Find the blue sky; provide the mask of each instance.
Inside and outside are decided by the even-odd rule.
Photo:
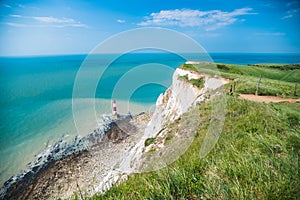
[[[160,27],[169,28],[186,34],[194,39],[209,52],[295,52],[300,53],[300,25],[300,1],[294,0],[245,0],[241,1],[231,0],[133,0],[122,1],[112,0],[107,1],[61,0],[42,1],[34,0],[24,0],[20,1],[6,0],[0,2],[0,56],[67,54],[77,54],[88,53],[98,44],[110,36],[133,28],[152,27]]]

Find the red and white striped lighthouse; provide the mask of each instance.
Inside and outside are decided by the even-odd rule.
[[[112,102],[112,114],[113,116],[117,116],[117,110],[116,101],[115,98]]]

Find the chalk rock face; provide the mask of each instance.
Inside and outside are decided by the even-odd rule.
[[[158,97],[155,110],[147,127],[145,131],[145,137],[155,137],[158,132],[167,124],[169,124],[173,122],[180,117],[183,113],[187,112],[190,108],[194,107],[198,102],[202,102],[210,98],[210,92],[208,91],[214,90],[220,87],[224,84],[230,81],[223,78],[210,77],[209,75],[183,69],[177,68],[173,75],[172,84],[170,88],[168,88],[166,92]],[[189,80],[203,78],[204,80],[204,88],[199,88],[193,85],[182,78],[179,77],[186,76]]]
[[[119,162],[118,168],[126,174],[154,170],[160,168],[173,161],[185,151],[191,143],[192,141],[199,122],[197,112],[187,113],[200,102],[203,102],[210,99],[215,94],[214,90],[218,88],[228,81],[224,79],[210,76],[210,75],[178,68],[174,72],[172,80],[172,85],[167,89],[165,93],[160,95],[157,100],[155,110],[151,118],[144,131],[144,133],[140,140],[134,146],[124,153],[123,160]],[[164,149],[163,137],[167,134],[172,123],[179,118],[184,121],[178,126],[178,133],[174,132],[172,134],[177,135],[176,140],[170,145]],[[188,80],[203,78],[204,82],[203,88],[196,87]],[[145,146],[145,141],[149,138],[155,138],[157,141],[155,145],[153,144]],[[153,146],[156,153],[149,153],[149,152]],[[158,148],[162,150],[161,155]],[[188,115],[183,117],[184,113]],[[152,164],[156,162],[159,164]],[[155,156],[157,156],[157,161]]]
[[[181,76],[187,76],[189,80],[192,79],[198,79],[202,77],[206,80],[208,77],[204,75],[186,70],[181,69],[177,68],[173,75],[172,85],[165,93],[160,95],[157,100],[155,110],[147,127],[144,134],[148,137],[154,137],[162,129],[165,124],[170,123],[177,119],[184,113],[188,111],[198,101],[205,100],[204,95],[201,99],[199,97],[204,94],[207,89],[206,87],[202,88],[198,88],[180,77]]]

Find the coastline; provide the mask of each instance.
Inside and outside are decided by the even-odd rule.
[[[3,104],[1,104],[2,117],[1,136],[1,169],[0,186],[13,175],[15,175],[27,167],[28,162],[34,160],[38,154],[56,142],[59,138],[70,141],[78,134],[84,136],[93,131],[91,128],[85,131],[77,131],[73,121],[71,99],[73,79],[82,61],[82,56],[71,55],[67,56],[43,56],[38,58],[34,57],[25,58],[21,57],[9,58],[2,58],[3,70],[2,76],[3,86]],[[220,63],[252,64],[265,62],[272,63],[299,63],[299,56],[293,56],[278,54],[269,55],[263,54],[231,53],[213,53],[211,55],[215,62]],[[175,68],[179,66],[179,60],[173,60],[174,56],[161,54],[155,55],[149,54],[141,55],[130,55],[123,60],[118,65],[130,70],[132,65],[137,62],[141,64],[149,62],[155,58],[155,60]],[[138,102],[142,102],[141,105],[134,105],[134,107],[138,106],[138,112],[130,112],[137,113],[148,109],[144,107],[155,104],[156,98],[149,102],[143,101],[151,96],[158,96],[162,91],[154,88],[145,90],[137,95]],[[110,112],[110,110],[103,110],[102,102],[107,100],[110,106],[110,99],[106,99],[107,95],[102,96],[97,93],[97,113],[101,114]],[[84,97],[81,101],[84,106],[89,99]],[[110,74],[115,74],[117,68],[113,67]],[[105,59],[107,55],[101,55],[98,60]],[[84,126],[94,128],[89,124],[82,124]],[[81,116],[87,116],[84,109]],[[40,69],[39,64],[43,63],[44,67]],[[115,80],[115,77],[110,77],[109,80]],[[27,72],[33,75],[27,77]],[[27,85],[34,80],[34,84]],[[33,91],[39,91],[36,95]],[[61,63],[59,68],[57,62]],[[123,113],[129,112],[125,109]],[[54,73],[47,73],[50,71]],[[144,104],[148,105],[143,107]]]
[[[70,144],[66,144],[63,140],[59,140],[52,148],[40,154],[35,162],[29,164],[28,169],[16,176],[12,177],[4,183],[1,189],[1,199],[41,199],[68,198],[75,194],[80,194],[83,190],[85,195],[92,195],[98,192],[104,191],[108,189],[110,185],[128,176],[114,168],[117,163],[116,157],[122,158],[122,154],[138,141],[142,135],[144,129],[150,118],[148,113],[141,113],[133,117],[130,115],[123,116],[116,120],[110,120],[104,125],[102,129],[96,128],[94,132],[82,138],[75,137],[74,141]]]
[[[179,131],[178,127],[184,127],[180,122],[184,119],[180,117],[191,108],[201,102],[205,102],[215,95],[220,95],[224,88],[222,86],[230,81],[229,79],[194,72],[188,69],[182,67],[177,69],[173,75],[173,81],[171,86],[165,93],[160,95],[156,102],[156,108],[150,119],[150,113],[142,113],[133,117],[130,115],[122,116],[117,120],[108,119],[102,129],[95,129],[94,132],[85,137],[81,138],[75,137],[74,141],[70,146],[61,140],[43,154],[39,154],[36,161],[29,164],[30,168],[21,175],[9,179],[1,190],[1,199],[41,199],[71,198],[75,195],[88,196],[106,191],[114,184],[118,184],[137,169],[150,170],[161,167],[160,162],[153,166],[152,158],[168,158],[168,152],[174,152],[174,146],[182,146],[182,142],[186,142],[183,152],[192,140],[195,130],[185,131]],[[203,85],[200,87],[193,84],[192,80],[204,80]],[[173,138],[170,139],[169,132],[174,132]],[[175,141],[175,137],[177,142],[167,143],[169,139]],[[144,143],[149,139],[151,139],[149,144]],[[170,127],[174,127],[177,130],[173,131]],[[186,122],[191,123],[190,118]],[[173,122],[179,126],[173,126]],[[193,124],[198,124],[196,120]],[[180,136],[182,140],[177,140]],[[165,159],[161,163],[165,163]],[[151,166],[146,165],[150,163]]]
[[[181,116],[198,103],[206,101],[209,96],[213,95],[210,90],[214,91],[217,88],[225,84],[223,81],[205,74],[195,74],[188,70],[177,68],[173,75],[171,87],[157,99],[155,112],[150,117],[150,113],[142,113],[133,117],[130,115],[121,116],[116,120],[103,118],[105,125],[87,136],[82,138],[75,137],[74,141],[71,145],[67,145],[64,141],[60,141],[53,146],[53,148],[37,157],[37,161],[30,165],[30,170],[5,182],[5,187],[1,188],[1,198],[6,199],[45,199],[69,198],[75,195],[89,196],[106,191],[113,185],[127,178],[127,176],[139,170],[147,171],[160,168],[167,164],[163,160],[156,162],[152,159],[166,159],[165,161],[170,162],[184,152],[192,141],[194,134],[193,130],[186,131],[183,125],[179,132],[174,136],[172,144],[166,146],[167,140],[167,133],[169,129],[164,126],[174,122],[178,119],[180,121]],[[202,88],[198,88],[188,81],[191,79],[203,77],[204,83]],[[149,146],[145,144],[146,140],[155,137],[161,138]],[[187,76],[188,80],[181,78],[183,76]],[[149,154],[153,148],[155,153]],[[174,155],[174,149],[179,152]],[[191,122],[189,116],[187,121]]]

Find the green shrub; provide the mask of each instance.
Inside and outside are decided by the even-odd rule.
[[[156,139],[157,138],[147,138],[145,141],[144,145],[147,146],[148,146],[153,143],[155,143]]]
[[[204,78],[201,78],[197,79],[190,79],[189,82],[193,85],[199,88],[203,88],[204,86]]]
[[[187,74],[183,76],[179,76],[179,78],[183,79],[181,80],[189,81],[188,76]]]
[[[224,64],[217,64],[217,68],[223,70],[228,71],[231,69],[228,67]]]

